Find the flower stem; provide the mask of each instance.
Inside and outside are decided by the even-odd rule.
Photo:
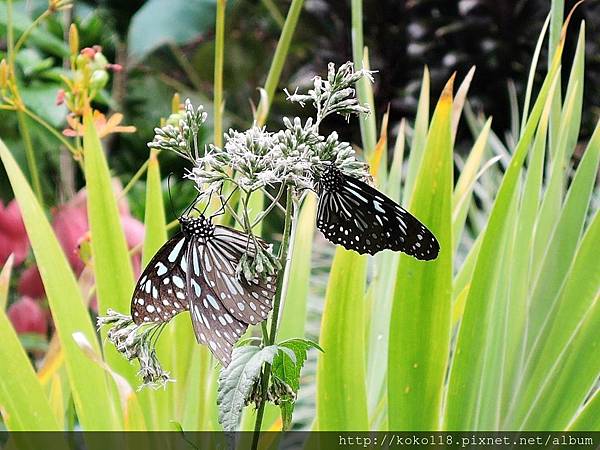
[[[277,287],[272,311],[270,333],[266,334],[266,327],[263,328],[263,339],[267,345],[274,345],[277,330],[281,301],[284,296],[282,295],[287,289],[286,285],[289,278],[287,275],[289,250],[291,246],[292,223],[294,218],[296,209],[292,197],[292,188],[288,186],[286,196],[286,205],[285,222],[282,241],[280,251],[279,259],[283,275],[278,277],[277,282]],[[252,450],[257,450],[264,412],[266,402],[264,396],[268,388],[269,379],[271,374],[271,365],[266,363],[261,376],[261,390],[263,397],[260,402],[257,412],[252,445]]]
[[[20,134],[21,134],[25,151],[33,189],[40,204],[43,206],[44,202],[40,179],[33,147],[30,132],[27,123],[27,119],[23,111],[18,111],[17,114]]]
[[[223,72],[224,50],[224,37],[226,0],[217,0],[217,7],[215,33],[215,56],[214,79],[214,144],[221,148],[223,141],[223,131],[222,127],[223,111]]]

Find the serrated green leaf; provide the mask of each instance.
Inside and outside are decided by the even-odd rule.
[[[231,361],[228,367],[222,369],[218,379],[217,402],[219,410],[219,421],[225,431],[235,431],[238,427],[244,405],[249,397],[254,385],[260,377],[262,367],[264,363],[271,363],[278,352],[277,346],[270,346],[262,348],[252,346],[234,347]]]

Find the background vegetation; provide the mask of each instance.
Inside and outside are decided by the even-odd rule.
[[[49,13],[32,28],[19,51],[5,56],[12,66],[25,109],[0,111],[0,154],[6,174],[0,176],[1,213],[0,338],[0,402],[4,426],[12,430],[35,429],[218,429],[215,388],[218,371],[206,348],[196,345],[187,316],[178,317],[161,338],[160,352],[176,382],[163,391],[136,391],[135,369],[96,335],[92,316],[110,307],[127,312],[136,270],[164,242],[173,212],[165,213],[167,173],[183,174],[182,162],[172,155],[150,153],[146,146],[161,118],[169,115],[174,92],[207,106],[210,124],[204,140],[218,142],[229,125],[245,129],[254,119],[273,127],[285,115],[304,115],[285,102],[280,88],[306,85],[332,61],[352,60],[379,70],[375,85],[359,84],[359,95],[375,112],[359,124],[329,123],[360,148],[371,166],[377,185],[427,224],[440,240],[442,251],[435,263],[425,263],[385,251],[372,259],[331,247],[314,229],[316,199],[310,196],[302,207],[294,254],[292,286],[285,301],[279,339],[304,335],[317,340],[325,352],[308,351],[292,427],[299,429],[451,429],[597,429],[600,424],[598,335],[600,270],[594,259],[599,240],[597,176],[599,158],[597,44],[586,38],[600,22],[597,6],[582,5],[563,29],[564,13],[573,5],[561,1],[489,2],[408,2],[332,1],[191,2],[149,0],[144,2],[77,2],[71,10]],[[81,48],[100,44],[109,61],[123,66],[96,99],[96,106],[108,114],[121,110],[137,133],[107,135],[102,142],[89,122],[80,146],[85,162],[73,157],[60,138],[67,111],[55,101],[69,62],[68,26],[77,23]],[[48,7],[46,1],[14,1],[11,16],[5,3],[0,3],[0,24],[8,51],[12,29],[17,40]],[[175,214],[192,199],[192,187],[181,182],[174,186]],[[267,408],[264,428],[280,428],[277,407]],[[255,420],[249,407],[240,426],[250,430]],[[268,225],[262,231],[267,239],[278,241]]]

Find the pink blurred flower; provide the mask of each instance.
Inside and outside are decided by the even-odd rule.
[[[47,316],[41,307],[38,302],[29,297],[24,296],[9,307],[7,314],[13,325],[17,333],[21,334],[26,333],[32,333],[46,335],[48,330],[48,320]]]
[[[18,205],[14,199],[5,207],[0,200],[0,265],[4,265],[10,254],[14,253],[14,264],[19,266],[25,259],[29,250],[29,243],[25,228]]]
[[[72,267],[78,276],[85,266],[79,254],[79,248],[82,243],[89,238],[89,225],[87,213],[87,193],[82,189],[71,201],[56,208],[54,215],[53,227],[64,251],[67,256]],[[140,221],[131,216],[128,205],[125,199],[121,199],[118,204],[121,222],[129,249],[142,243],[144,238],[144,226]],[[116,197],[120,197],[121,185],[117,182],[113,182],[113,188]],[[135,255],[133,260],[134,270],[139,266],[139,255]]]
[[[39,271],[37,266],[30,266],[21,273],[18,285],[18,291],[21,295],[37,299],[45,297],[45,292]]]

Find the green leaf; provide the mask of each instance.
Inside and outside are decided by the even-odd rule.
[[[553,61],[528,120],[524,131],[516,147],[499,189],[483,236],[465,306],[465,310],[459,330],[451,369],[446,402],[446,428],[450,430],[479,429],[478,403],[481,390],[483,365],[486,348],[480,344],[481,329],[486,330],[491,326],[491,317],[492,305],[486,301],[494,295],[498,280],[500,258],[503,242],[501,238],[506,232],[508,213],[518,185],[521,169],[537,127],[543,107],[556,82],[556,75],[560,62],[560,51]]]
[[[277,346],[270,346],[262,348],[252,346],[234,347],[231,361],[228,367],[222,369],[218,380],[217,403],[219,410],[219,422],[225,431],[235,431],[238,427],[243,408],[260,376],[263,363],[271,363],[278,352]]]
[[[128,49],[131,58],[136,61],[140,61],[157,48],[166,44],[182,45],[191,42],[213,28],[216,11],[216,0],[199,0],[191,2],[184,0],[173,0],[166,2],[159,0],[150,0],[139,9],[132,18],[128,35]]]
[[[325,353],[319,355],[317,370],[317,413],[320,431],[369,430],[365,380],[365,350],[364,337],[366,305],[364,301],[367,261],[366,256],[337,247],[329,278],[321,324],[320,343]]]
[[[453,249],[451,232],[453,172],[451,120],[453,78],[451,78],[444,89],[436,107],[422,156],[419,173],[415,180],[409,210],[433,232],[440,244],[440,253],[434,261],[420,261],[406,255],[401,256],[397,274],[391,318],[388,348],[388,408],[389,428],[396,430],[438,430],[441,408],[451,324],[452,262]]]
[[[600,371],[600,358],[595,357],[593,352],[600,344],[600,311],[598,307],[600,279],[600,266],[597,262],[598,244],[600,240],[600,214],[596,213],[581,241],[567,277],[552,306],[552,319],[545,324],[539,337],[536,341],[525,364],[520,389],[516,392],[513,406],[506,419],[505,428],[510,429],[543,430],[558,430],[566,428],[579,409],[585,399],[594,388]]]
[[[43,28],[38,26],[31,30],[28,41],[32,43],[41,49],[56,56],[64,57],[69,55],[69,49],[65,42],[47,31]],[[25,15],[17,11],[13,10],[12,19],[12,25],[15,32],[15,38],[18,38],[25,30],[29,28],[32,23],[31,19]],[[0,2],[0,34],[6,37],[7,29],[7,9],[6,2]]]
[[[6,261],[0,273],[0,310],[4,311],[7,305],[8,295],[14,259],[14,255],[12,253]]]
[[[414,127],[413,139],[411,143],[408,164],[408,169],[404,189],[402,203],[406,204],[410,198],[419,169],[421,162],[427,136],[429,124],[430,81],[429,71],[425,65]]]
[[[600,121],[591,138],[572,182],[563,207],[560,211],[555,229],[549,240],[546,251],[539,270],[539,276],[532,292],[530,304],[529,345],[538,337],[542,325],[549,320],[549,313],[551,309],[550,301],[559,290],[568,272],[586,221],[591,197],[595,184],[600,158]]]
[[[104,371],[88,359],[81,351],[72,338],[73,333],[82,332],[96,352],[100,352],[95,331],[80,293],[77,283],[60,245],[45,215],[19,167],[4,143],[0,140],[0,155],[21,211],[27,232],[44,286],[53,318],[65,357],[65,362],[75,405],[80,423],[84,430],[109,430],[121,428],[120,409],[110,389]]]
[[[3,308],[0,308],[0,357],[1,362],[0,369],[0,409],[6,428],[10,431],[60,431],[60,427],[56,420],[39,380]]]
[[[113,189],[108,165],[90,113],[88,112],[84,118],[85,131],[83,140],[84,154],[84,165],[88,198],[88,216],[92,238],[91,245],[98,301],[98,311],[103,314],[110,308],[120,312],[129,311],[134,281],[130,258]],[[112,367],[127,378],[133,386],[136,382],[135,370],[122,355],[118,354],[112,345],[107,343],[105,357]]]
[[[574,418],[567,428],[568,431],[587,431],[600,429],[600,390],[596,390],[592,397]]]
[[[304,336],[306,319],[307,304],[311,270],[311,263],[313,240],[315,229],[315,220],[317,208],[317,198],[313,195],[308,195],[301,208],[298,220],[294,231],[295,235],[293,239],[292,257],[290,263],[290,277],[282,314],[278,331],[279,340],[299,336]]]

